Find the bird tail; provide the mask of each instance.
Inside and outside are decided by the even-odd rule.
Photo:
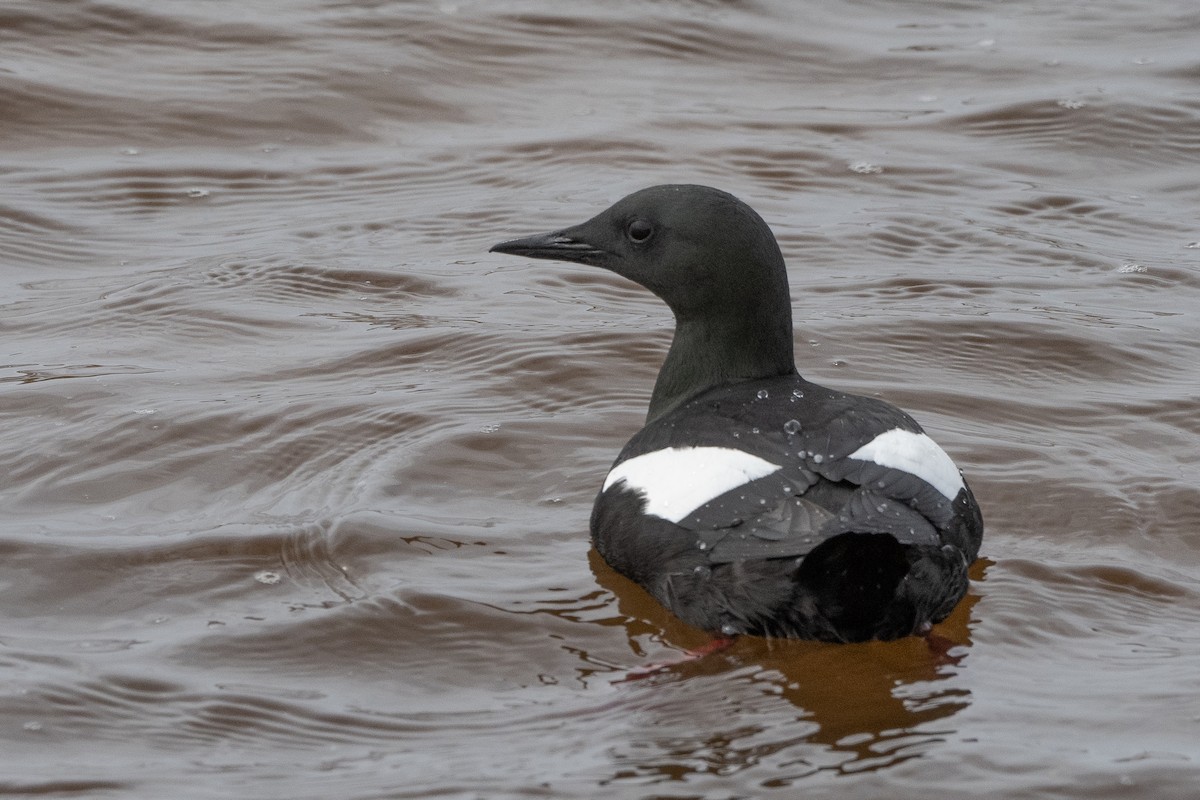
[[[920,625],[919,610],[907,595],[904,584],[923,548],[903,544],[890,534],[849,532],[838,535],[823,542],[804,558],[795,573],[798,592],[808,607],[818,609],[830,634],[829,638],[844,641],[859,641],[896,638],[913,633]]]

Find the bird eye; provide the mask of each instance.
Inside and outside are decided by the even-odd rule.
[[[647,221],[640,219],[634,219],[627,225],[627,234],[630,239],[638,244],[644,242],[649,238],[653,232],[653,226]]]

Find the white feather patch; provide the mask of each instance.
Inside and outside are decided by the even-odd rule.
[[[740,450],[718,447],[672,447],[641,455],[623,462],[611,470],[604,483],[604,490],[623,479],[627,488],[639,492],[645,500],[644,512],[677,523],[697,508],[730,490],[778,471],[782,467]]]
[[[897,428],[881,434],[848,456],[853,459],[871,461],[882,466],[900,470],[912,474],[928,483],[949,499],[953,499],[964,486],[961,474],[952,460],[930,437]]]

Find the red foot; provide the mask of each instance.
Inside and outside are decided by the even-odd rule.
[[[958,665],[965,655],[951,655],[949,651],[958,645],[949,639],[932,632],[926,632],[923,637],[935,659],[935,663],[944,664]]]
[[[645,665],[631,669],[620,679],[613,683],[619,683],[643,679],[683,664],[694,662],[714,653],[720,652],[728,648],[736,641],[736,637],[716,637],[697,648],[685,651],[680,658],[671,661],[654,663]]]

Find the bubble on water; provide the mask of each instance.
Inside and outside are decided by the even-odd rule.
[[[500,429],[500,424],[487,424],[480,427],[479,431],[483,433],[494,433]]]
[[[278,584],[281,580],[280,574],[276,572],[267,570],[262,570],[254,574],[254,579],[259,582],[266,585],[271,585]]]
[[[793,389],[792,394],[793,398],[799,399],[804,397],[804,392],[797,388],[798,389]]]
[[[706,578],[710,576],[712,570],[708,567],[703,565],[698,565],[693,570],[693,574],[697,577],[702,578]]]
[[[186,190],[186,193],[189,198],[202,198],[210,196],[210,190],[198,187],[193,187]]]
[[[131,156],[139,155],[141,151],[138,148],[132,147],[121,148],[120,152],[121,154]]]
[[[812,459],[814,463],[819,464],[823,462],[824,458],[822,454],[816,453],[812,455]]]
[[[142,409],[136,409],[132,412],[135,414],[142,415],[147,415],[154,414],[158,412],[158,410],[153,408],[146,408]]]
[[[705,550],[709,547],[707,543],[703,541],[699,541],[697,545],[699,550]]]
[[[1061,99],[1056,102],[1057,105],[1066,109],[1074,110],[1083,108],[1087,105],[1085,101],[1078,99]]]
[[[883,167],[879,165],[864,161],[860,161],[849,164],[848,168],[852,171],[859,174],[878,174],[883,172]]]
[[[801,424],[798,420],[790,419],[784,425],[785,432],[790,435],[795,435],[801,431]]]
[[[757,393],[757,399],[762,400],[768,399],[769,395],[768,390],[764,389],[760,389]]]
[[[734,636],[738,634],[738,629],[731,623],[726,623],[721,626],[721,632],[726,636]]]
[[[33,732],[38,732],[43,730],[43,723],[39,721],[27,721],[22,726],[23,730]]]
[[[1130,274],[1145,273],[1149,270],[1145,265],[1134,263],[1126,263],[1119,267],[1117,271],[1120,273]]]
[[[752,434],[758,434],[760,433],[760,429],[754,426],[751,430]]]

